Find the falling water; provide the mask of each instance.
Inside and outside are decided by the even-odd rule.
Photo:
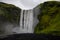
[[[30,10],[21,10],[21,14],[20,21],[20,33],[33,33],[33,10],[32,9]]]

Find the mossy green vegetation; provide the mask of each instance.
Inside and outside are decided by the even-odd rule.
[[[35,28],[35,31],[34,32],[38,34],[42,33],[45,34],[60,35],[60,2],[56,1],[49,1],[42,3],[40,6],[40,14],[38,16],[39,22]]]
[[[1,19],[0,20],[4,21],[8,21],[14,23],[12,22],[17,23],[18,23],[20,19],[20,13],[21,9],[11,4],[7,4],[7,3],[0,2],[0,15]]]

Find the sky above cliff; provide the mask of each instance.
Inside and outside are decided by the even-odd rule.
[[[35,7],[39,4],[45,1],[49,1],[47,0],[0,0],[0,2],[5,2],[6,3],[13,4],[21,8],[22,9],[31,9]]]

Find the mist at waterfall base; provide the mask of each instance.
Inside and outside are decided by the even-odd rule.
[[[4,33],[0,35],[1,37],[5,37],[5,35],[11,35],[11,34],[20,34],[20,33],[33,33],[34,32],[34,28],[39,21],[38,21],[37,16],[40,11],[38,7],[32,10],[25,10],[25,12],[22,13],[22,14],[25,13],[25,15],[24,15],[26,19],[29,19],[24,21],[25,24],[23,25],[23,27],[21,28],[19,25],[16,24],[16,23],[10,23],[10,22],[2,22],[1,20],[0,24],[2,24],[1,30],[4,31]],[[32,19],[32,15],[31,15],[33,13],[33,22],[31,23],[31,21],[29,21],[30,20]],[[24,29],[23,31],[22,28]],[[28,21],[30,22],[28,23]],[[29,23],[31,23],[30,25]],[[33,30],[31,30],[32,28]],[[33,24],[33,27],[32,27]],[[34,23],[32,24],[32,23]],[[38,11],[37,11],[38,10]],[[21,14],[21,13],[20,13]],[[31,14],[30,13],[31,13]],[[36,13],[37,13],[37,14]],[[26,17],[27,17],[27,18]],[[29,27],[28,27],[29,26]],[[30,26],[31,26],[31,27]],[[21,28],[21,29],[20,28]]]
[[[28,25],[27,27],[29,26],[29,28],[28,28],[29,30],[27,30],[26,26],[24,27],[24,30],[20,29],[20,26],[15,23],[10,23],[10,22],[1,22],[0,24],[2,24],[1,30],[5,32],[2,34],[0,36],[4,36],[4,35],[10,35],[10,34],[31,33],[31,32],[33,33],[34,32],[34,27],[36,26],[37,23],[38,23],[38,19],[37,19],[37,16],[38,14],[35,13],[40,13],[38,12],[39,10],[38,10],[39,8],[35,8],[35,9],[33,9],[32,11],[31,10],[26,10],[27,12],[25,12],[26,14],[25,14],[26,15],[28,20],[25,21],[26,25]],[[31,16],[31,14],[33,14],[33,24],[30,25],[29,23],[32,21],[29,21],[29,20],[31,20],[32,17]],[[32,28],[33,30],[30,29]],[[28,23],[28,21],[30,22]],[[32,27],[32,25],[34,26]],[[33,13],[30,12],[33,12]],[[26,22],[27,21],[27,23]],[[31,26],[31,28],[30,27]],[[37,10],[38,10],[38,11]],[[20,13],[21,14],[21,13]],[[23,13],[22,13],[23,14]],[[31,14],[30,14],[31,13]],[[30,19],[29,18],[30,18]],[[25,24],[24,24],[25,25]],[[28,24],[29,24],[29,25]]]

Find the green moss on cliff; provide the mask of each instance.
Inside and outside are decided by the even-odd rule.
[[[3,30],[1,30],[2,25],[4,22],[7,22],[19,24],[20,17],[20,13],[21,9],[11,4],[7,4],[7,3],[0,2],[0,33],[1,34],[5,32],[3,28]],[[2,24],[1,22],[3,22]]]
[[[40,34],[40,33],[51,34],[60,35],[60,2],[54,1],[47,1],[49,2],[45,2],[40,5],[40,11],[41,9],[40,15],[38,15],[39,22],[35,28],[35,33]]]
[[[19,22],[20,14],[21,9],[11,4],[7,4],[7,3],[0,2],[0,20],[4,21],[8,21],[14,23],[12,22],[18,23]]]

